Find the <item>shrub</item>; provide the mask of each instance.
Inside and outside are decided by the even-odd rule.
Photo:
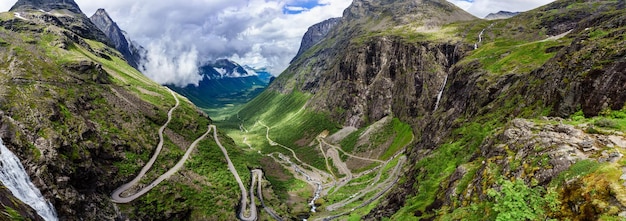
[[[496,220],[500,221],[511,220],[535,220],[544,219],[546,213],[545,208],[550,208],[550,210],[558,209],[560,203],[555,193],[545,194],[545,189],[543,187],[539,186],[532,188],[526,185],[523,180],[516,180],[513,182],[507,180],[505,181],[500,181],[501,187],[500,192],[493,189],[488,190],[488,195],[495,199],[494,209],[498,214]],[[543,197],[544,193],[546,197]]]
[[[599,119],[594,122],[594,125],[599,127],[608,128],[618,129],[619,127],[618,123],[615,121],[610,119],[602,118],[603,119]]]

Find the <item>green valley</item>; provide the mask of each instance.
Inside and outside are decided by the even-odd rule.
[[[626,216],[626,47],[626,4],[622,1],[560,0],[506,19],[482,20],[444,0],[354,0],[340,18],[328,20],[309,29],[310,36],[302,38],[307,45],[276,80],[247,79],[242,67],[226,59],[203,67],[203,80],[213,80],[185,88],[159,85],[128,64],[109,39],[89,21],[74,2],[20,0],[13,11],[0,14],[0,136],[2,144],[17,155],[32,181],[57,212],[59,220],[509,220],[623,220]],[[40,219],[29,206],[4,191],[6,184],[0,185],[0,219]],[[239,78],[224,78],[228,73]]]

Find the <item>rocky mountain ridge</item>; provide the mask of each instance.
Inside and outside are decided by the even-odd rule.
[[[142,46],[135,42],[131,41],[129,37],[125,33],[111,18],[108,14],[105,9],[99,9],[89,18],[100,30],[104,32],[107,37],[111,40],[115,47],[123,56],[128,63],[135,68],[139,69],[143,59],[145,59],[147,52]]]
[[[84,15],[76,3],[72,0],[19,0],[10,10],[10,12],[25,12],[23,17],[27,15],[34,16],[38,19],[42,20],[56,26],[68,27],[73,32],[71,33],[82,37],[104,43],[112,47],[114,46],[107,36],[92,23],[86,15]]]
[[[491,13],[486,16],[485,17],[484,19],[488,20],[505,19],[510,18],[519,14],[521,13],[519,12],[518,12],[500,11],[496,13]]]
[[[11,7],[10,11],[29,10],[42,10],[47,12],[55,10],[67,10],[77,14],[82,14],[82,12],[77,4],[72,0],[65,1],[63,0],[19,0]]]
[[[302,38],[300,46],[298,52],[292,61],[295,60],[306,51],[325,38],[332,28],[338,24],[341,20],[341,18],[331,18],[316,24],[310,27],[309,28]]]

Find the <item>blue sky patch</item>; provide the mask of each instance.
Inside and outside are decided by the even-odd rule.
[[[307,11],[315,7],[322,6],[325,4],[321,4],[316,0],[301,0],[303,1],[298,1],[294,3],[285,5],[283,9],[283,14],[299,14],[303,12]]]

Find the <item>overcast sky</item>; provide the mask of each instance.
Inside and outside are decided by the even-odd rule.
[[[159,83],[173,83],[181,85],[198,81],[197,64],[219,58],[229,58],[239,63],[259,68],[266,67],[272,74],[277,75],[287,67],[289,62],[297,52],[301,38],[309,26],[329,18],[341,16],[344,9],[349,6],[352,0],[189,0],[185,1],[159,0],[75,0],[86,15],[90,16],[99,8],[105,8],[111,16],[128,35],[150,51],[148,69],[144,73]],[[525,11],[548,3],[554,0],[448,0],[480,18],[489,13],[502,10],[511,11]],[[7,11],[17,0],[0,0],[0,11]]]

